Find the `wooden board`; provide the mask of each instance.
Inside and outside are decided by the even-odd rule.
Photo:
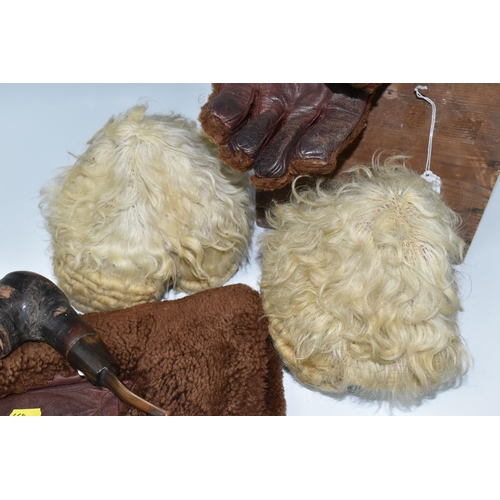
[[[338,167],[334,175],[338,175],[356,164],[370,164],[373,156],[377,151],[403,154],[411,157],[408,165],[419,173],[423,173],[425,169],[432,112],[431,104],[416,96],[414,90],[417,85],[426,85],[428,89],[419,91],[434,102],[437,109],[430,168],[441,177],[443,198],[463,219],[463,235],[468,244],[471,242],[488,201],[500,170],[500,84],[406,84],[390,84],[380,89],[370,112],[367,124],[362,134],[340,157]],[[258,225],[266,228],[265,211],[273,200],[287,200],[290,191],[289,187],[273,192],[257,192]]]

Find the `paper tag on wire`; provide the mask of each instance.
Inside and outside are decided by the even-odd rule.
[[[421,175],[422,178],[431,184],[431,188],[437,193],[439,194],[441,191],[441,187],[442,183],[441,178],[432,172],[433,171],[428,170]]]
[[[427,86],[418,85],[414,90],[418,98],[423,99],[431,105],[432,109],[432,115],[431,122],[428,145],[428,151],[425,172],[420,176],[425,180],[431,184],[431,188],[437,193],[440,194],[442,182],[440,177],[433,173],[430,169],[430,163],[432,151],[432,142],[436,118],[436,107],[433,101],[419,92],[419,89],[427,89]]]

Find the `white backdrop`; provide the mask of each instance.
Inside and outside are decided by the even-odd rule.
[[[149,113],[177,112],[195,120],[210,91],[210,84],[0,84],[0,196],[2,207],[0,218],[2,241],[0,245],[0,277],[14,270],[31,270],[54,280],[49,254],[49,241],[38,207],[40,187],[52,179],[59,167],[74,164],[74,157],[69,153],[78,154],[85,150],[87,141],[112,116],[125,111],[139,102],[149,102]],[[500,282],[500,226],[500,189],[497,185],[490,200],[464,264],[460,268],[464,311],[460,316],[462,333],[476,362],[459,388],[446,391],[417,407],[406,411],[388,408],[386,404],[362,401],[354,397],[334,398],[303,387],[286,372],[284,376],[288,415],[476,415],[500,415],[500,363],[497,357],[500,352],[500,305],[498,289]],[[256,228],[250,260],[228,283],[242,282],[258,290],[260,274],[257,239],[264,229]]]

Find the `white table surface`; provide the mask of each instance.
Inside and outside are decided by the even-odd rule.
[[[38,207],[40,188],[53,178],[58,168],[75,163],[70,153],[79,154],[85,150],[87,141],[112,116],[125,111],[140,102],[149,102],[149,112],[156,113],[178,112],[195,120],[210,91],[210,84],[0,84],[0,196],[2,207],[0,214],[2,241],[0,248],[0,277],[14,270],[31,270],[55,280],[50,262],[49,241]],[[288,415],[371,415],[375,416],[396,415],[477,416],[500,415],[500,295],[498,291],[500,284],[500,189],[497,185],[491,197],[464,264],[458,269],[462,275],[463,312],[460,316],[461,330],[476,362],[459,388],[446,391],[408,411],[387,408],[386,404],[362,401],[354,397],[338,398],[324,395],[301,386],[286,372],[284,378]],[[260,271],[257,261],[258,251],[257,238],[264,229],[256,227],[250,260],[228,283],[244,283],[258,290]]]

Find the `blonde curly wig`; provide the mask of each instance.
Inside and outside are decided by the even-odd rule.
[[[168,286],[175,286],[178,291],[191,292],[222,285],[232,276],[247,255],[253,219],[252,204],[247,179],[225,167],[217,157],[217,151],[198,129],[195,122],[178,115],[146,115],[146,106],[142,104],[111,120],[89,140],[88,148],[71,167],[67,167],[48,185],[42,188],[40,207],[52,240],[54,272],[59,285],[76,308],[83,312],[112,310],[160,299]]]
[[[463,260],[464,241],[457,234],[459,219],[420,176],[405,166],[405,156],[394,156],[381,163],[376,159],[371,168],[359,166],[352,170],[346,180],[293,192],[290,203],[275,205],[268,217],[272,228],[262,237],[262,265],[261,290],[265,312],[269,319],[271,336],[285,364],[301,382],[323,391],[340,394],[353,393],[366,397],[387,399],[395,403],[413,404],[443,388],[456,384],[468,368],[470,359],[458,330],[457,315],[461,308],[454,266]]]

